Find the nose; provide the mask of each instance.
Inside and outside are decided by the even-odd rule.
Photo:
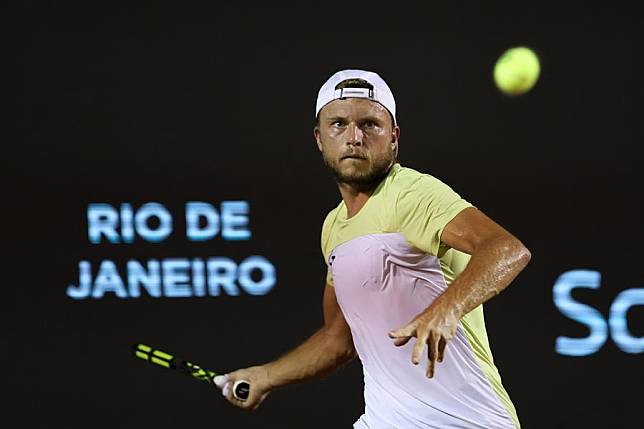
[[[350,145],[359,146],[363,144],[363,138],[364,136],[362,130],[356,124],[352,122],[348,126],[347,144]]]

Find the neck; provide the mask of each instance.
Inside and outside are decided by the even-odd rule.
[[[378,184],[373,184],[368,186],[343,183],[338,183],[339,190],[343,200],[347,208],[347,217],[350,218],[357,214],[366,203]]]
[[[384,175],[372,183],[368,184],[360,184],[354,183],[338,182],[338,187],[343,200],[347,208],[347,218],[350,218],[354,216],[361,210],[380,183],[384,180],[393,166],[394,162],[393,161]]]

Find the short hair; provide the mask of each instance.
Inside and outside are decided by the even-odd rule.
[[[361,88],[373,90],[373,85],[367,81],[363,79],[357,78],[353,78],[351,79],[347,79],[340,82],[335,86],[335,89],[352,88]]]
[[[335,89],[352,88],[359,88],[373,90],[373,85],[367,81],[363,79],[357,78],[353,78],[349,79],[346,79],[338,83],[335,87]],[[391,120],[392,130],[395,126],[395,122],[393,116],[389,110],[385,108],[389,114]],[[319,113],[315,119],[315,126],[319,126]]]

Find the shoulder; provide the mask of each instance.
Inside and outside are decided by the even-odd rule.
[[[321,237],[323,246],[328,239],[331,233],[331,231],[334,225],[342,207],[343,204],[342,200],[338,205],[327,214],[323,223]]]
[[[396,173],[391,188],[398,198],[405,200],[412,200],[420,198],[427,198],[438,197],[447,192],[452,192],[452,189],[440,179],[428,173],[423,173],[411,168],[405,167],[400,167]]]

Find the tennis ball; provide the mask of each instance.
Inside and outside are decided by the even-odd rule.
[[[497,86],[501,91],[508,95],[514,96],[522,94],[530,90],[537,82],[540,72],[540,65],[538,57],[530,48],[524,47],[516,47],[506,50],[498,59],[494,68],[494,79]]]

